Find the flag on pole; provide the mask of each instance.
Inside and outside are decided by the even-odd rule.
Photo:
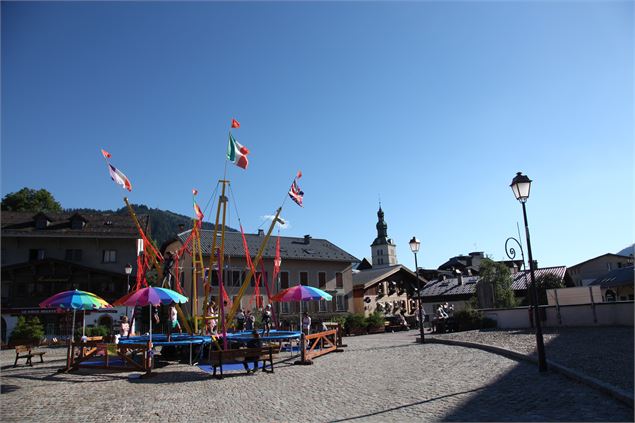
[[[231,128],[238,128],[240,127],[240,123],[237,120],[233,119],[232,118]]]
[[[192,189],[192,193],[195,197],[198,193],[198,190],[196,189]]]
[[[236,141],[230,131],[229,136],[229,140],[227,152],[227,158],[232,162],[243,169],[246,169],[248,166],[248,162],[247,155],[249,154],[249,150]]]
[[[303,198],[304,192],[302,191],[297,183],[297,179],[298,179],[302,176],[301,171],[298,171],[298,173],[292,184],[288,193],[292,200],[301,207],[303,207]]]
[[[194,210],[196,214],[198,220],[202,221],[204,217],[204,215],[197,203],[194,200]]]
[[[132,187],[130,182],[124,173],[119,170],[109,163],[108,162],[110,176],[113,181],[129,191],[132,191]]]
[[[106,158],[111,158],[111,154],[105,150],[103,149],[101,149],[101,152],[105,159]]]

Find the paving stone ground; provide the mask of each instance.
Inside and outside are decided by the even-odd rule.
[[[29,367],[11,368],[13,351],[3,351],[0,355],[2,393],[0,397],[1,420],[5,422],[42,421],[99,421],[104,422],[171,421],[291,421],[318,422],[341,421],[403,421],[407,420],[442,421],[633,421],[633,409],[589,387],[572,381],[556,373],[539,374],[535,366],[476,349],[437,344],[415,345],[416,331],[382,334],[345,338],[346,351],[317,358],[312,366],[295,366],[289,363],[277,363],[274,374],[258,373],[251,377],[243,373],[220,380],[213,379],[197,367],[175,364],[157,369],[153,378],[133,380],[128,373],[97,373],[89,370],[74,374],[57,374],[56,369],[62,366],[65,349],[48,349],[45,363]]]

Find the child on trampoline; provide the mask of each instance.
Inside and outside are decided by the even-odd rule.
[[[179,333],[183,333],[181,327],[178,321],[178,316],[175,302],[172,302],[169,307],[168,313],[168,317],[169,321],[168,324],[168,328],[167,341],[171,343],[171,336],[173,331],[177,328]]]
[[[263,311],[262,315],[263,331],[263,335],[269,336],[270,333],[272,317],[271,304],[267,304],[266,308]]]

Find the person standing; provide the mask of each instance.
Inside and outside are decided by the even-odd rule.
[[[243,331],[245,328],[245,315],[242,309],[239,309],[236,315],[236,330],[239,331]]]
[[[254,330],[255,316],[251,313],[250,309],[245,312],[245,330],[248,331],[252,331]]]
[[[130,330],[130,326],[128,322],[128,318],[125,314],[121,319],[120,330],[120,336],[123,337],[129,337]]]
[[[301,322],[302,331],[305,335],[309,335],[310,334],[311,322],[311,318],[306,310],[303,314]]]
[[[181,327],[178,321],[178,314],[176,309],[176,305],[173,301],[169,306],[168,315],[168,332],[167,341],[170,342],[171,340],[171,336],[173,331],[177,330],[182,333]]]
[[[263,311],[262,314],[263,331],[263,335],[269,336],[271,325],[272,317],[271,304],[267,304],[267,305]]]

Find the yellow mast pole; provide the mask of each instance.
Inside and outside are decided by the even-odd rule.
[[[229,314],[227,316],[227,321],[232,322],[234,316],[238,310],[238,306],[243,295],[250,283],[253,276],[253,269],[250,269],[248,274],[245,280],[241,286],[236,300],[233,304]],[[253,260],[254,270],[258,266],[265,248],[276,223],[279,221],[279,216],[283,207],[279,207],[276,212],[276,214],[266,235],[262,242],[258,252],[254,261]]]

